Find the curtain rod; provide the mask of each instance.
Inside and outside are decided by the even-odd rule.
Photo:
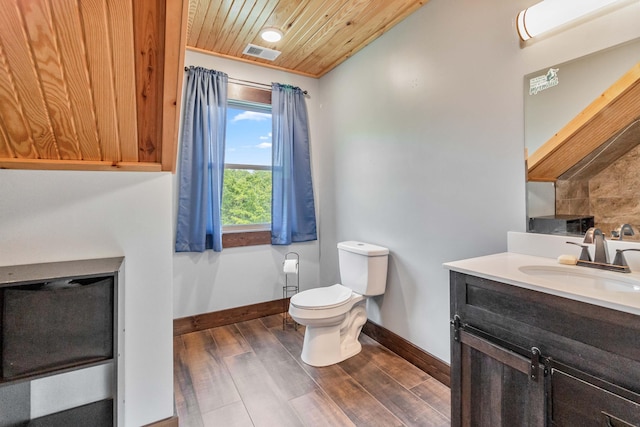
[[[244,85],[261,87],[270,90],[272,89],[272,85],[268,84],[240,79],[231,77],[227,77],[230,82]],[[305,95],[308,95],[308,91],[304,90],[301,92]],[[186,66],[184,68],[186,72],[189,68],[190,67]]]
[[[268,88],[270,91],[272,87],[271,85],[252,81],[229,77],[228,80],[233,83],[255,86]],[[308,95],[308,92],[305,90],[301,91],[304,95]]]
[[[250,81],[248,80],[244,80],[236,78],[229,77],[228,80],[233,83],[255,86],[266,88],[270,90],[271,90],[271,85],[269,84],[262,83]]]

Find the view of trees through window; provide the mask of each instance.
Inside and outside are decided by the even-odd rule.
[[[271,171],[235,169],[225,169],[223,195],[222,218],[223,225],[269,224],[271,220],[271,200],[272,176]]]
[[[272,184],[271,161],[271,130],[272,130],[270,105],[256,104],[234,101],[229,101],[229,106],[227,112],[227,121],[225,155],[225,170],[223,191],[222,218],[223,226],[228,229],[236,226],[266,224],[271,223],[271,190]]]

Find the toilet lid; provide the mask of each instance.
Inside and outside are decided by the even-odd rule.
[[[296,294],[292,296],[290,302],[297,307],[310,309],[331,308],[344,304],[349,300],[352,294],[352,290],[339,284],[335,284],[335,285],[307,290]]]

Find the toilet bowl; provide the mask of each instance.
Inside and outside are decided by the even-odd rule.
[[[302,353],[301,357],[304,362],[313,366],[326,366],[334,364],[346,359],[360,352],[361,348],[358,337],[363,326],[367,319],[364,297],[339,284],[330,287],[313,289],[296,294],[290,300],[289,314],[298,323],[306,326]]]
[[[344,283],[303,291],[290,298],[289,313],[294,321],[306,326],[301,358],[307,364],[320,367],[338,363],[359,353],[361,349],[358,337],[367,318],[366,309],[366,297],[381,294],[385,291],[386,280],[388,249],[379,246],[353,241],[338,243],[340,271]]]

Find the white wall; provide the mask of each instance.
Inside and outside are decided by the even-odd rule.
[[[284,280],[282,269],[282,261],[286,252],[293,251],[300,253],[300,285],[302,290],[318,286],[319,245],[317,241],[283,246],[264,245],[238,248],[228,248],[219,253],[208,251],[201,253],[176,253],[173,258],[174,282],[174,299],[173,316],[177,318],[279,299],[282,298],[282,287]],[[232,78],[267,84],[274,82],[298,86],[309,92],[307,103],[309,118],[312,169],[317,211],[322,203],[318,195],[322,186],[320,178],[316,172],[320,167],[316,152],[322,143],[318,136],[321,125],[317,101],[319,94],[318,80],[281,71],[253,65],[187,50],[184,65],[200,66],[225,72]],[[322,232],[322,218],[318,216],[317,220],[318,234]],[[338,256],[335,248],[328,256]],[[175,222],[175,200],[177,195],[174,194],[174,224]]]
[[[171,313],[172,292],[171,279],[172,234],[171,175],[164,173],[42,171],[24,171],[0,170],[0,266],[119,256],[125,256],[124,281],[124,315],[126,331],[124,345],[125,395],[125,426],[138,426],[173,416],[172,318]]]
[[[400,24],[320,80],[322,136],[321,158],[322,200],[320,215],[323,221],[321,249],[329,249],[342,239],[356,239],[390,247],[391,253],[387,293],[369,305],[369,318],[447,362],[449,358],[449,308],[448,273],[440,266],[443,262],[507,250],[507,230],[525,230],[525,200],[522,78],[529,72],[638,36],[636,4],[611,13],[617,18],[614,25],[609,17],[569,28],[565,32],[521,47],[513,24],[517,12],[536,1],[458,1],[432,0]],[[338,280],[337,266],[333,260],[320,259],[321,281]]]

